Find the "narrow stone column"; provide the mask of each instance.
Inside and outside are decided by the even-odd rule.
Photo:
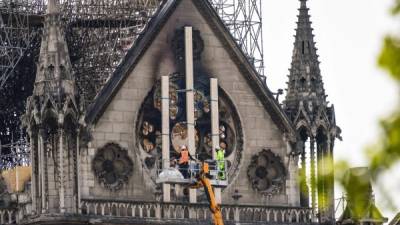
[[[331,176],[330,177],[330,181],[329,185],[330,189],[329,188],[330,197],[329,195],[330,204],[329,202],[330,208],[330,214],[333,222],[335,222],[335,187],[334,174],[335,174],[334,157],[333,150],[334,146],[334,142],[335,138],[333,137],[331,137],[327,140],[329,141],[328,143],[329,165],[332,171],[328,171],[333,175]]]
[[[334,200],[334,182],[333,178],[334,168],[333,161],[332,146],[331,139],[328,135],[326,142],[325,144],[324,142],[324,153],[323,157],[324,163],[324,173],[325,177],[324,184],[324,195],[326,215],[325,217],[327,218],[329,222],[334,222],[334,215],[335,211]]]
[[[316,165],[315,146],[315,141],[314,137],[310,137],[310,173],[311,191],[311,206],[314,210],[316,208],[317,204],[317,199],[316,180]]]
[[[309,189],[307,183],[307,169],[306,171],[307,166],[306,159],[306,154],[305,143],[306,142],[302,141],[301,146],[301,168],[300,172],[301,184],[300,182],[301,190],[301,197],[302,195],[301,202],[301,206],[305,207],[309,207],[310,206],[309,195]]]
[[[64,132],[62,127],[59,127],[58,131],[59,141],[59,145],[58,154],[59,152],[58,159],[58,169],[59,189],[59,199],[60,213],[64,213],[65,211],[65,207],[64,200],[65,202],[64,195],[64,149],[64,139],[63,141]]]
[[[327,142],[326,136],[323,140],[319,140],[317,146],[318,172],[318,197],[319,195],[318,204],[320,218],[320,222],[326,221],[327,220],[329,216],[328,209],[329,205],[328,200],[328,189],[327,183],[329,182],[327,174],[328,172],[328,163],[329,159]]]
[[[291,206],[298,206],[300,203],[300,190],[299,186],[300,186],[297,179],[298,175],[298,156],[295,155],[292,146],[290,139],[287,133],[286,132],[283,136],[283,140],[286,145],[286,149],[287,149],[286,153],[287,156],[285,157],[288,162],[288,167],[287,169],[289,174],[289,180],[287,180],[287,185],[288,201]]]
[[[239,208],[237,205],[235,208],[234,216],[234,220],[236,223],[240,222],[240,213]]]
[[[39,153],[39,163],[38,161],[39,167],[40,187],[41,208],[41,212],[44,213],[46,212],[46,199],[45,192],[46,194],[45,181],[45,158],[44,139],[44,129],[41,127],[39,130],[39,141],[38,145]]]
[[[324,163],[325,164],[324,160],[325,155],[324,151],[323,143],[319,142],[317,144],[317,175],[318,205],[318,212],[321,218],[324,217],[325,211],[326,211],[325,196],[325,186],[324,188],[325,180],[324,173],[325,167]]]
[[[80,129],[77,129],[76,134],[76,159],[75,164],[76,176],[75,180],[76,178],[76,209],[77,213],[81,213],[81,188],[80,186],[81,182],[80,178],[81,178],[81,169],[80,165],[79,167],[81,158],[80,155]]]
[[[30,127],[30,130],[28,131],[30,139],[30,159],[32,168],[31,185],[32,205],[32,213],[34,216],[37,212],[37,191],[36,193],[37,186],[36,188],[37,182],[37,178],[38,174],[36,174],[37,166],[35,158],[35,153],[36,155],[37,151],[35,144],[35,140],[38,136],[38,135],[35,131],[35,134],[31,129]]]

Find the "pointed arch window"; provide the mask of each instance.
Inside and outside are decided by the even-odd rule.
[[[54,79],[54,71],[55,67],[51,64],[47,67],[47,70],[45,72],[45,78],[46,80],[50,80]]]
[[[317,86],[317,81],[315,77],[312,77],[311,80],[311,84],[313,88],[316,88]]]
[[[303,91],[305,90],[306,84],[306,78],[305,77],[301,77],[300,82],[300,90]]]
[[[66,68],[62,65],[59,66],[60,70],[60,75],[61,79],[68,79],[67,74]]]

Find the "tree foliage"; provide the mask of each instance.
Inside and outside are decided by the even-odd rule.
[[[387,118],[381,121],[382,134],[378,143],[367,150],[367,155],[370,160],[370,167],[373,177],[376,178],[382,173],[400,161],[400,115],[399,104],[393,113]],[[378,61],[378,65],[389,73],[400,89],[400,36],[388,35],[384,40],[383,46]],[[397,17],[400,13],[400,0],[396,0],[395,4],[391,12]]]
[[[367,148],[365,152],[367,156],[369,169],[371,173],[372,180],[375,181],[395,165],[400,163],[400,104],[393,107],[394,112],[380,122],[381,134],[375,144]],[[384,69],[393,79],[393,81],[397,84],[400,94],[400,35],[388,35],[384,38],[382,49],[377,61],[380,68]],[[355,215],[359,215],[363,210],[363,203],[367,197],[363,194],[368,192],[368,186],[363,185],[363,181],[353,177],[349,183],[346,177],[346,171],[350,168],[348,163],[344,161],[336,162],[335,169],[335,177],[344,189],[347,194],[347,200],[357,204],[354,206]],[[391,11],[394,16],[400,16],[400,0],[395,0],[395,4]],[[383,194],[390,206],[393,206],[392,197],[389,193],[383,193]],[[379,215],[372,215],[372,217],[379,217]]]

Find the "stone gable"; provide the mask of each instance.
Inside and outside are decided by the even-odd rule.
[[[265,149],[269,149],[281,158],[286,167],[288,148],[283,134],[266,110],[265,107],[254,92],[249,83],[241,73],[239,68],[231,57],[224,44],[218,38],[208,23],[207,18],[203,17],[191,0],[182,0],[152,43],[131,72],[97,121],[92,128],[93,139],[90,143],[88,150],[83,152],[81,165],[82,185],[82,198],[149,200],[155,200],[154,191],[155,187],[141,161],[137,151],[136,125],[139,112],[142,103],[151,90],[156,81],[163,75],[171,74],[177,70],[171,46],[171,42],[176,30],[186,25],[190,26],[199,31],[204,41],[204,51],[202,55],[202,63],[207,73],[218,79],[220,86],[233,103],[238,113],[243,131],[243,149],[238,173],[230,179],[234,179],[230,186],[224,190],[222,198],[224,203],[233,203],[232,196],[236,189],[243,196],[238,203],[252,204],[287,205],[298,201],[298,196],[292,191],[295,186],[296,177],[290,177],[291,181],[286,182],[286,189],[280,194],[267,197],[254,191],[247,177],[247,169],[251,161],[252,156]],[[97,150],[110,142],[115,143],[126,149],[133,162],[133,173],[129,180],[128,184],[118,191],[109,191],[100,185],[92,170],[92,161]]]

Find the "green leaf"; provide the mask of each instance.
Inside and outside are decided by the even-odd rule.
[[[393,15],[399,14],[400,12],[400,0],[396,0],[395,4],[392,9],[391,11]]]
[[[379,56],[378,63],[381,67],[389,72],[392,76],[394,78],[399,81],[400,81],[400,39],[393,37],[387,36],[384,41],[384,45],[382,51]]]

